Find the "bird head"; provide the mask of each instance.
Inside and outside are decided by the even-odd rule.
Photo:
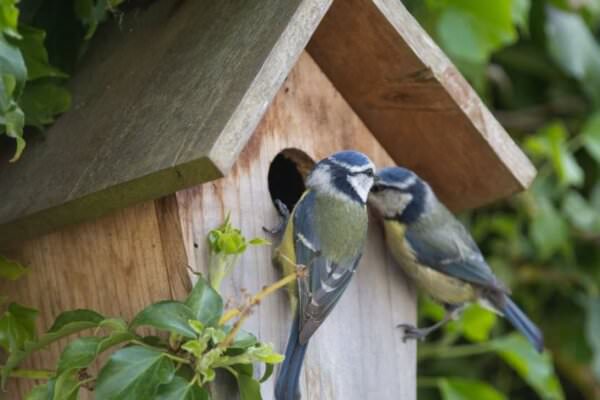
[[[356,151],[342,151],[333,154],[317,163],[307,178],[307,187],[315,191],[330,195],[344,200],[357,202],[362,204],[366,204],[369,192],[375,180],[375,167],[371,160],[365,155]]]
[[[405,168],[397,167],[388,167],[379,171],[376,181],[371,190],[369,197],[369,203],[382,215],[384,219],[394,219],[406,224],[416,222],[420,217],[426,213],[434,198],[433,194],[427,183],[412,171]]]

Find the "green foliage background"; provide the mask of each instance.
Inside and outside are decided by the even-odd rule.
[[[505,202],[482,209],[465,217],[484,253],[500,277],[511,286],[516,299],[544,331],[549,352],[540,358],[527,347],[520,336],[501,334],[510,331],[504,322],[480,308],[469,309],[462,321],[451,324],[437,338],[419,346],[419,399],[570,399],[600,399],[600,204],[600,0],[502,0],[488,1],[466,0],[411,0],[404,3],[466,76],[514,139],[519,142],[540,170],[532,189]],[[440,308],[424,299],[420,311],[421,324],[441,318]]]
[[[477,307],[469,308],[462,319],[449,325],[442,333],[419,346],[419,399],[465,400],[540,399],[600,399],[600,132],[600,0],[404,0],[405,4],[466,76],[511,135],[519,142],[539,168],[539,175],[530,191],[464,217],[499,277],[512,287],[515,298],[544,330],[549,352],[539,356],[495,315]],[[25,146],[24,133],[39,131],[71,106],[66,83],[99,24],[115,11],[122,0],[0,0],[0,146],[13,148],[13,160],[17,160]],[[443,310],[424,298],[420,308],[421,325],[440,318]],[[8,278],[21,274],[19,267],[2,258]]]

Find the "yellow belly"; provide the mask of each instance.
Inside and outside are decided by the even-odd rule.
[[[416,261],[414,253],[405,240],[405,226],[395,221],[385,221],[384,225],[387,245],[393,257],[408,275],[428,294],[435,299],[441,302],[451,304],[456,304],[475,300],[475,292],[472,286],[458,279],[450,277],[424,265],[420,264]]]

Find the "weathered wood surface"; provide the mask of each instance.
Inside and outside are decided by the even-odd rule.
[[[527,188],[535,174],[535,169],[491,114],[473,90],[448,59],[398,0],[336,0],[319,26],[308,47],[309,52],[351,106],[397,163],[413,168],[431,182],[443,200],[454,210],[475,207]]]
[[[158,300],[174,298],[183,299],[189,288],[185,255],[181,239],[181,231],[176,232],[180,227],[178,220],[176,202],[173,196],[153,202],[148,202],[116,212],[92,222],[76,225],[57,232],[24,242],[10,252],[11,256],[30,267],[30,272],[23,278],[15,282],[0,281],[0,293],[11,300],[40,310],[39,332],[46,331],[60,312],[80,308],[93,309],[106,316],[121,316],[128,319],[147,305]],[[51,368],[55,363],[66,341],[51,346],[49,351],[36,353],[28,360],[26,365],[35,368]],[[12,379],[8,389],[8,399],[21,399],[32,386],[32,381]]]
[[[108,211],[175,192],[179,189],[217,178],[229,170],[328,7],[330,0],[193,1],[161,0],[150,4],[147,9],[126,15],[123,21],[113,23],[99,34],[83,66],[72,79],[73,109],[59,119],[40,142],[30,141],[19,163],[0,162],[0,242],[15,241],[48,231],[62,225],[96,217]]]
[[[189,262],[193,270],[205,272],[207,250],[205,237],[207,232],[221,223],[227,212],[231,212],[232,220],[249,237],[263,235],[262,226],[276,226],[278,218],[271,202],[266,179],[270,163],[280,150],[291,147],[302,150],[316,160],[340,149],[353,148],[366,152],[379,166],[392,164],[391,159],[308,55],[304,53],[230,173],[224,178],[179,192],[177,196]],[[413,400],[416,396],[416,374],[415,343],[402,343],[401,331],[394,327],[398,322],[415,322],[414,294],[395,265],[387,257],[383,244],[380,226],[374,221],[370,228],[369,240],[357,274],[335,310],[311,340],[302,379],[304,399],[384,400],[393,399]],[[264,285],[277,279],[280,273],[271,265],[271,250],[267,247],[252,247],[244,254],[232,278],[224,282],[224,294],[234,300],[243,298],[243,291],[256,292]],[[248,328],[259,335],[261,340],[272,342],[282,351],[287,340],[291,318],[285,292],[280,292],[262,302],[248,322]],[[272,399],[273,379],[263,386],[263,398]]]

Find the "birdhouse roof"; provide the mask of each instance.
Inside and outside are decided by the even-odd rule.
[[[70,80],[74,106],[55,123],[41,139],[32,137],[20,161],[0,164],[0,243],[22,239],[142,201],[156,198],[227,174],[301,53],[306,50],[361,119],[396,162],[415,169],[431,182],[443,199],[454,209],[478,206],[526,188],[535,176],[534,168],[452,64],[398,0],[326,0],[196,1],[160,0],[144,10],[126,15],[123,21],[110,23],[98,34],[78,73]]]

